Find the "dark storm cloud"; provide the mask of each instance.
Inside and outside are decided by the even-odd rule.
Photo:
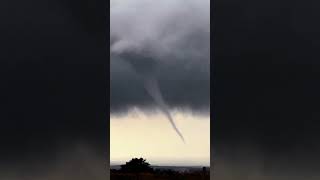
[[[182,68],[181,64],[173,64],[167,65],[157,66],[158,70],[157,76],[159,81],[160,87],[167,102],[172,108],[186,108],[196,110],[204,110],[209,108],[210,98],[210,79],[208,74],[209,72],[198,67],[186,67]],[[145,92],[143,84],[138,76],[130,67],[130,66],[123,61],[119,60],[120,61],[112,61],[110,66],[113,66],[111,73],[111,84],[110,88],[111,92],[110,106],[112,112],[117,111],[126,110],[133,106],[138,106],[146,108],[152,106],[154,103],[150,96]]]
[[[160,88],[166,101],[171,108],[175,108],[190,109],[194,111],[208,111],[210,100],[210,33],[209,0],[193,1],[194,2],[176,0],[172,1],[129,1],[124,0],[120,1],[111,1],[111,61],[110,108],[113,113],[123,112],[133,107],[137,106],[146,109],[154,107],[153,99],[147,94],[140,76],[136,71],[137,67],[140,73],[148,71],[158,79]],[[130,61],[136,64],[134,68],[125,61]]]

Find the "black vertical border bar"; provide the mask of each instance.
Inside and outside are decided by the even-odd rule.
[[[106,112],[107,112],[107,116],[106,122],[107,120],[106,135],[106,141],[105,141],[107,145],[106,148],[106,173],[107,179],[110,179],[110,146],[111,148],[110,139],[110,67],[110,27],[110,3],[111,1],[109,0],[107,1],[105,1],[106,7],[105,13],[106,11],[106,41],[108,49],[106,50],[108,59],[106,65],[106,77],[108,77],[108,82],[106,82],[107,86],[107,90],[106,91],[108,99],[106,100],[108,105]]]
[[[213,40],[214,42],[214,29],[215,23],[214,25],[215,17],[215,0],[211,0],[213,1],[210,1],[210,180],[212,180],[214,175],[214,167],[215,169],[214,163],[215,159],[214,148],[214,123],[216,119],[216,115],[215,110],[216,107],[215,102],[215,94],[216,96],[215,89],[215,75],[216,69],[215,71],[216,66],[214,64],[214,55],[215,57],[214,45]]]

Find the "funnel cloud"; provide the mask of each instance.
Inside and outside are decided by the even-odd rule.
[[[171,124],[176,133],[177,133],[183,142],[185,142],[185,140],[183,136],[177,127],[169,111],[169,109],[165,102],[159,87],[158,82],[155,76],[155,72],[156,70],[155,68],[156,62],[155,60],[151,58],[135,56],[132,54],[128,56],[125,52],[122,56],[127,63],[129,63],[134,70],[140,77],[140,78],[144,85],[144,87],[146,91],[152,98],[156,104],[159,109],[164,113]],[[148,68],[141,68],[145,66],[139,66],[143,64],[144,64],[148,66]]]
[[[157,103],[159,107],[164,113],[170,122],[172,126],[183,142],[185,143],[185,140],[183,136],[177,127],[173,119],[163,98],[159,88],[157,80],[153,77],[149,77],[145,79],[145,88],[150,95]]]

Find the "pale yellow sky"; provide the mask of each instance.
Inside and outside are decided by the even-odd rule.
[[[124,116],[111,116],[110,125],[110,155],[111,163],[114,164],[124,163],[134,157],[142,157],[147,159],[147,161],[154,165],[204,165],[208,166],[210,163],[210,117],[206,116],[192,115],[191,113],[179,112],[171,112],[177,126],[184,136],[186,143],[185,145],[175,132],[166,118],[162,113],[158,112],[146,114],[134,108],[131,112]]]

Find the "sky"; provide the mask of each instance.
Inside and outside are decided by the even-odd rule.
[[[183,133],[187,143],[185,145],[176,135],[165,116],[158,112],[151,114],[145,114],[138,109],[134,109],[125,116],[121,117],[111,117],[110,131],[111,157],[112,157],[111,164],[120,164],[124,163],[129,159],[133,157],[144,157],[151,163],[155,165],[203,165],[210,166],[210,121],[208,116],[196,116],[180,112],[172,112],[174,120]]]
[[[111,162],[118,163],[125,162],[136,156],[142,156],[155,165],[209,165],[210,161],[210,64],[210,1],[206,0],[193,1],[169,0],[158,1],[142,0],[112,0],[110,12],[110,49],[111,53],[110,68],[110,111],[111,115],[110,124],[110,151]],[[184,145],[182,138],[186,141]]]

